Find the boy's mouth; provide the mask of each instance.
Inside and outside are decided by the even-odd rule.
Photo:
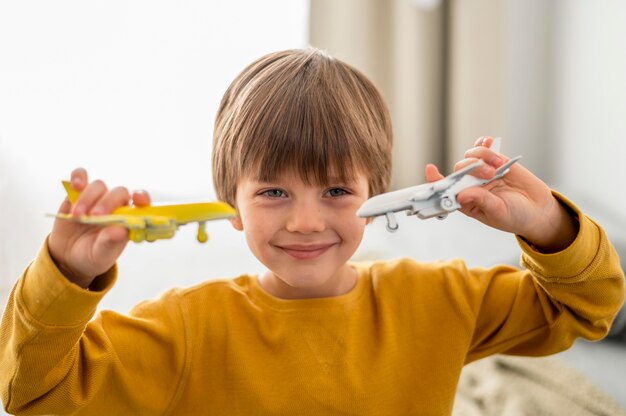
[[[305,260],[314,259],[320,256],[325,253],[329,249],[337,243],[326,243],[324,244],[300,245],[301,244],[285,245],[280,245],[276,246],[287,254],[299,260]]]

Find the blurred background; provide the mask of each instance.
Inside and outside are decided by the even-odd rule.
[[[4,305],[14,282],[39,249],[53,222],[44,214],[55,213],[64,196],[60,182],[78,165],[87,168],[92,178],[151,192],[154,202],[214,199],[210,168],[210,148],[213,120],[220,98],[235,75],[251,61],[270,51],[313,45],[360,68],[380,88],[390,107],[395,129],[394,188],[423,183],[423,165],[432,161],[448,172],[479,135],[503,136],[503,154],[524,156],[521,162],[599,221],[621,251],[626,247],[626,44],[626,2],[619,0],[454,0],[321,0],[141,1],[26,1],[0,2],[0,306]],[[120,279],[100,306],[125,312],[142,299],[155,297],[172,286],[187,286],[204,280],[263,270],[247,250],[242,236],[225,221],[208,224],[209,243],[197,244],[194,225],[183,226],[173,240],[129,245],[120,262]],[[410,256],[423,260],[466,258],[470,266],[517,261],[518,251],[512,236],[492,231],[456,213],[443,222],[402,219],[399,233],[387,235],[381,220],[373,223],[356,258]],[[606,362],[590,362],[586,344],[571,354],[571,361],[590,368],[593,377],[612,380],[617,398],[626,406],[623,387],[626,383],[626,348],[602,350]]]

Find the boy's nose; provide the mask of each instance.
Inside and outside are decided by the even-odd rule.
[[[320,232],[324,230],[326,225],[322,208],[314,203],[302,203],[300,204],[296,204],[290,211],[286,224],[286,229],[291,232],[308,233]]]

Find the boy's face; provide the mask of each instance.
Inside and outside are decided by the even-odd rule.
[[[254,254],[269,270],[261,279],[261,286],[275,296],[285,298],[323,297],[340,295],[350,290],[356,282],[356,271],[346,264],[357,248],[361,241],[366,223],[365,219],[357,217],[356,211],[368,197],[369,186],[366,175],[359,173],[352,182],[331,181],[330,186],[308,185],[296,173],[286,172],[270,183],[263,182],[247,177],[239,181],[236,200],[238,215],[232,222],[234,227],[245,232],[247,243]]]

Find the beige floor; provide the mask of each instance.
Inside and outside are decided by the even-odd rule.
[[[626,409],[626,342],[608,341],[593,342],[577,341],[572,348],[555,356],[565,361],[588,377],[592,382],[614,398],[620,405]]]

